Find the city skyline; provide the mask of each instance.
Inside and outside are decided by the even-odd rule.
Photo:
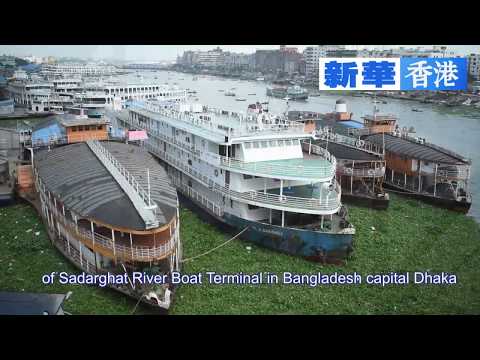
[[[99,60],[105,59],[123,61],[143,61],[147,62],[164,61],[173,61],[185,51],[204,51],[213,49],[219,47],[225,51],[240,53],[253,53],[257,50],[264,49],[278,49],[280,45],[0,45],[0,55],[12,55],[20,57],[33,56],[44,57],[48,56],[61,57],[87,58]],[[382,49],[388,49],[401,47],[410,48],[419,46],[427,48],[433,47],[435,45],[346,45],[347,48],[358,49],[371,49],[375,48]],[[461,55],[466,55],[480,52],[480,45],[446,45],[449,51],[453,51]],[[300,53],[307,47],[316,45],[288,45],[286,46],[297,47]]]

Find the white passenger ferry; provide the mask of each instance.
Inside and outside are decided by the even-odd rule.
[[[131,130],[144,129],[150,137],[143,144],[153,154],[163,161],[178,191],[187,199],[217,220],[240,231],[246,229],[243,235],[245,239],[273,249],[317,261],[339,263],[351,252],[354,229],[346,218],[346,211],[341,202],[341,189],[335,178],[336,159],[326,150],[315,156],[302,153],[302,142],[313,135],[304,132],[304,124],[281,117],[272,115],[258,103],[250,106],[245,114],[215,109],[197,104],[184,104],[167,105],[157,100],[133,103],[128,109],[115,113],[120,124]]]

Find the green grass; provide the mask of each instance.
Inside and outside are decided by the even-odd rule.
[[[207,255],[184,264],[183,273],[214,271],[220,273],[245,273],[272,272],[280,275],[284,272],[305,273],[357,272],[361,274],[422,271],[455,273],[458,284],[449,286],[427,285],[388,286],[384,287],[368,285],[321,285],[315,288],[293,285],[202,285],[184,285],[180,287],[171,313],[177,314],[480,314],[480,227],[472,218],[393,195],[388,211],[378,211],[350,206],[350,220],[356,225],[354,252],[343,267],[327,266],[271,251],[240,240],[235,240]],[[25,205],[16,206],[0,209],[0,268],[7,270],[0,272],[0,289],[21,291],[58,292],[74,291],[72,297],[65,305],[67,311],[78,314],[130,314],[136,302],[110,290],[91,287],[54,285],[47,287],[41,283],[41,275],[54,271],[76,271],[49,243],[42,225],[32,209]],[[185,259],[200,254],[228,240],[232,235],[220,232],[216,227],[205,223],[188,209],[181,209],[181,233]],[[25,232],[29,228],[40,229],[40,236]],[[140,307],[136,313],[148,313],[148,309]]]

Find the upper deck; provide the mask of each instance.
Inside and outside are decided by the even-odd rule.
[[[304,124],[295,121],[291,121],[279,116],[274,116],[268,113],[247,115],[246,113],[231,112],[199,105],[182,107],[180,106],[178,110],[174,109],[166,109],[160,105],[149,102],[135,103],[130,107],[131,111],[142,115],[154,120],[163,121],[177,128],[200,136],[220,144],[240,142],[254,138],[257,139],[266,138],[305,138],[310,136],[304,132]]]

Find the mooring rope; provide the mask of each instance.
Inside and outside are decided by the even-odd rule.
[[[203,253],[193,257],[181,260],[180,261],[181,263],[193,260],[202,256],[204,256],[223,246],[237,238],[247,230],[250,226],[247,226],[241,231],[233,237],[219,245]],[[132,315],[134,314],[141,300],[145,295],[146,294],[142,294],[138,300],[131,314]]]
[[[203,253],[193,257],[181,260],[182,263],[193,260],[202,256],[206,255],[223,246],[235,239],[245,232],[250,226],[247,226],[240,232],[236,235],[230,239],[219,245]]]

